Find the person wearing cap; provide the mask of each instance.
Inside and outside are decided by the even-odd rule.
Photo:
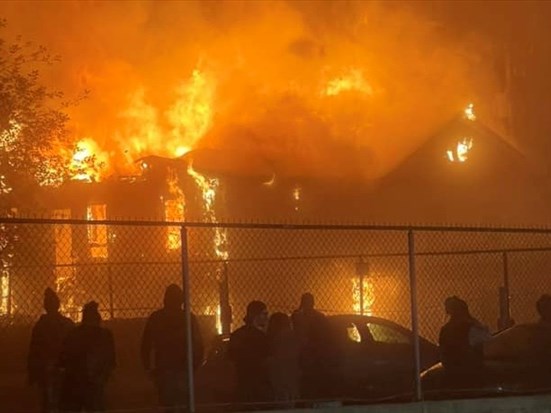
[[[102,319],[98,309],[98,302],[92,301],[83,306],[81,324],[72,330],[68,335],[62,346],[59,363],[64,372],[61,400],[61,412],[101,412],[105,410],[104,401],[104,388],[111,373],[115,366],[115,350],[113,336],[110,330],[100,326]]]
[[[439,344],[442,363],[446,372],[446,375],[452,385],[476,385],[475,381],[481,377],[481,371],[483,367],[483,343],[489,339],[490,335],[487,327],[483,325],[470,314],[467,303],[463,300],[456,296],[446,298],[444,305],[446,313],[449,317],[448,321],[442,328],[439,335]]]
[[[144,369],[154,382],[158,393],[159,403],[169,412],[185,411],[188,393],[186,384],[187,364],[187,351],[185,314],[182,307],[184,298],[182,289],[177,284],[170,284],[165,291],[163,308],[152,313],[147,320],[142,337],[141,348],[141,356]],[[191,319],[193,369],[198,369],[203,360],[203,345],[198,323],[193,313]]]
[[[47,288],[44,293],[44,299],[43,303],[46,313],[42,315],[34,326],[32,331],[27,362],[28,374],[28,381],[30,385],[36,385],[42,390],[42,403],[41,412],[50,413],[58,411],[60,380],[60,374],[58,366],[59,355],[63,341],[74,325],[73,321],[59,313],[60,301],[57,295],[51,288]]]
[[[266,333],[269,318],[266,304],[261,301],[253,301],[248,304],[244,321],[244,325],[232,333],[230,337],[228,353],[235,366],[237,382],[236,395],[237,401],[248,404],[254,408],[254,403],[261,403],[270,400],[270,381],[268,365],[268,359],[270,354],[269,343]],[[257,405],[262,408],[261,404]]]

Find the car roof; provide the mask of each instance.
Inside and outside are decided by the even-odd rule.
[[[327,317],[330,322],[338,323],[355,322],[370,323],[374,323],[388,325],[403,331],[407,331],[411,334],[411,330],[399,324],[390,320],[378,317],[370,316],[355,314],[340,314],[336,315],[328,315]]]

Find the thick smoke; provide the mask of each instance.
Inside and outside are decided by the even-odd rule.
[[[481,63],[482,41],[472,35],[462,38],[449,34],[444,24],[429,20],[421,10],[398,3],[326,1],[284,2],[239,1],[218,2],[23,2],[3,3],[0,12],[7,20],[10,32],[46,45],[63,59],[47,81],[73,95],[89,90],[89,98],[70,110],[72,131],[80,138],[91,138],[109,155],[111,171],[124,171],[128,162],[150,154],[166,156],[181,154],[186,147],[224,149],[237,156],[259,160],[280,173],[295,175],[359,176],[370,178],[381,176],[399,163],[472,100],[480,104],[486,97],[489,74]]]

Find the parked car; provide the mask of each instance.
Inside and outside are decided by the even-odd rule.
[[[413,345],[413,336],[411,331],[391,321],[375,317],[355,315],[334,315],[328,316],[338,356],[339,389],[336,389],[340,400],[368,400],[393,395],[411,394],[414,380]],[[210,403],[227,403],[233,400],[235,384],[233,365],[228,359],[227,353],[229,337],[219,336],[207,355],[206,361],[197,374],[196,383],[199,402]],[[438,346],[421,337],[420,342],[422,369],[426,368],[439,360]]]
[[[450,381],[441,363],[436,364],[423,372],[421,376],[425,397],[435,399],[465,397],[484,397],[496,395],[539,393],[551,390],[551,326],[539,323],[519,324],[494,335],[484,346],[484,367],[482,372],[477,372],[476,376],[462,381]]]

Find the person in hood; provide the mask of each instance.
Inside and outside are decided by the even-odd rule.
[[[57,295],[51,288],[47,288],[44,293],[44,308],[46,313],[42,315],[34,326],[32,331],[27,363],[28,373],[28,381],[30,385],[37,385],[42,391],[42,403],[41,412],[46,413],[53,413],[58,411],[61,379],[58,362],[62,344],[69,331],[74,327],[74,323],[68,318],[59,313],[60,301]]]
[[[452,384],[457,385],[475,385],[475,379],[480,379],[483,367],[483,343],[491,338],[487,327],[483,325],[470,314],[467,303],[463,300],[456,296],[445,299],[445,309],[449,319],[447,323],[442,327],[439,337],[439,343],[442,363],[445,369],[446,375]]]
[[[70,332],[63,344],[60,356],[60,366],[64,371],[64,375],[61,399],[62,412],[100,412],[105,411],[104,400],[104,388],[115,366],[115,349],[113,336],[110,330],[101,327],[102,318],[99,312],[97,302],[91,301],[84,305],[82,312],[82,323]]]
[[[293,312],[292,317],[293,328],[299,338],[300,346],[301,388],[301,397],[308,399],[317,399],[332,396],[336,389],[335,377],[337,359],[336,348],[330,326],[326,316],[315,308],[314,296],[310,293],[305,293],[301,296],[299,308]]]
[[[266,333],[268,322],[268,313],[266,304],[261,301],[253,301],[248,304],[244,321],[244,325],[231,334],[229,344],[229,357],[235,365],[237,382],[237,392],[236,397],[239,402],[247,404],[251,407],[257,406],[262,407],[261,403],[268,401],[271,397],[268,361],[270,350],[269,342]]]
[[[187,384],[187,349],[185,314],[183,308],[183,291],[177,284],[170,284],[165,291],[163,308],[151,314],[146,323],[141,342],[141,355],[143,367],[155,383],[158,393],[159,403],[164,407],[166,412],[174,412],[185,411],[188,397]],[[191,321],[193,368],[197,369],[202,363],[204,350],[198,322],[192,313]]]

